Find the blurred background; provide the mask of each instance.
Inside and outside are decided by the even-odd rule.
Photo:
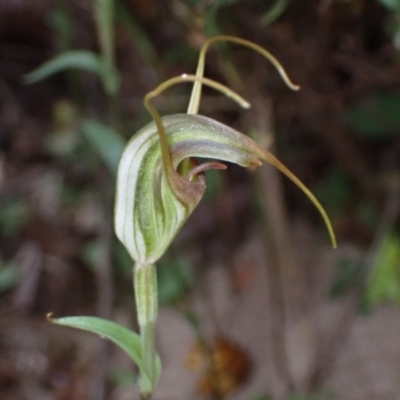
[[[400,1],[396,0],[113,0],[0,0],[0,395],[2,400],[111,400],[138,399],[137,370],[122,351],[91,334],[50,325],[45,317],[49,311],[57,315],[99,315],[137,330],[132,293],[132,262],[113,234],[112,219],[115,173],[125,142],[151,119],[143,105],[143,96],[167,78],[195,71],[199,49],[208,37],[223,33],[251,40],[270,50],[283,64],[292,80],[302,88],[298,93],[290,91],[270,64],[258,54],[234,44],[214,45],[207,56],[206,76],[226,84],[244,96],[253,106],[246,112],[221,94],[205,89],[200,112],[244,132],[269,149],[316,194],[332,219],[340,247],[332,250],[322,219],[301,191],[268,165],[251,172],[231,165],[226,172],[208,172],[208,193],[158,266],[161,307],[157,333],[158,348],[163,362],[163,374],[153,399],[274,400],[400,400],[400,238],[399,234],[400,66]],[[170,90],[155,101],[162,115],[186,111],[190,90],[189,83]]]

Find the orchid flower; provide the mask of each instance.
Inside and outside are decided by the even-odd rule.
[[[279,62],[268,52],[254,43],[228,36],[221,36],[210,39],[203,47],[201,52],[196,76],[184,74],[168,80],[146,95],[144,102],[154,120],[134,135],[127,145],[121,159],[118,171],[115,210],[115,232],[128,251],[135,262],[141,264],[153,264],[162,256],[201,199],[206,189],[205,169],[226,169],[220,161],[235,163],[244,167],[256,167],[261,165],[261,160],[271,163],[296,184],[313,202],[323,217],[335,247],[335,237],[328,217],[322,206],[310,191],[278,160],[269,152],[259,146],[247,136],[210,118],[197,114],[202,83],[220,91],[247,109],[251,105],[230,89],[214,81],[203,77],[205,54],[210,44],[217,41],[233,41],[255,49],[273,62],[288,86],[295,90],[300,89],[290,81]],[[161,118],[150,101],[168,88],[181,82],[195,82],[192,97],[187,114],[175,114]],[[219,161],[197,164],[194,157],[215,159]],[[185,168],[178,168],[185,162]]]

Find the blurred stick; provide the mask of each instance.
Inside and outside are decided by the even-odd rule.
[[[283,206],[282,190],[276,170],[271,165],[263,165],[258,172],[256,179],[257,191],[260,195],[261,212],[263,213],[265,238],[268,250],[269,261],[267,268],[271,308],[271,337],[275,367],[279,376],[283,380],[284,388],[284,396],[293,391],[294,383],[290,371],[285,336],[285,300],[283,278],[284,270],[289,266],[290,248],[288,241],[286,218]],[[255,102],[253,98],[254,119],[257,132],[255,140],[263,147],[270,144],[265,132],[271,132],[270,126],[272,125],[271,100],[258,98]],[[262,115],[260,109],[263,102],[264,108]],[[268,139],[272,139],[271,133]]]
[[[279,374],[284,381],[286,394],[295,389],[301,391],[307,389],[312,363],[314,359],[316,344],[315,339],[316,329],[309,296],[306,288],[300,265],[295,262],[295,257],[290,230],[290,225],[285,204],[281,179],[277,170],[268,164],[258,170],[257,183],[258,189],[262,199],[262,212],[266,220],[266,238],[270,262],[268,268],[272,309],[271,333],[275,355],[275,363]],[[252,120],[258,135],[256,141],[264,147],[270,147],[268,142],[273,141],[272,114],[272,104],[269,98],[257,96],[253,98],[254,115]],[[269,138],[266,137],[266,132],[270,133]]]

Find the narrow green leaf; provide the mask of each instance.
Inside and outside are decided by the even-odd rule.
[[[118,168],[119,161],[123,152],[126,143],[123,137],[121,136],[114,130],[108,126],[99,122],[85,119],[81,123],[81,129],[84,136],[89,142],[100,156],[111,172],[116,173]]]
[[[97,334],[103,338],[107,338],[125,351],[138,366],[142,374],[146,373],[144,369],[143,362],[141,355],[141,340],[138,334],[122,326],[111,321],[95,317],[85,316],[79,317],[66,317],[54,319],[50,318],[50,321],[55,324],[74,328],[83,330]],[[161,364],[157,355],[157,363],[158,376],[161,369]]]
[[[122,326],[111,321],[95,317],[85,316],[72,316],[74,317],[51,318],[50,321],[55,324],[79,329],[98,334],[99,336],[107,338],[124,350],[141,369],[143,369],[143,363],[141,355],[141,345],[140,336],[136,333]]]
[[[50,76],[67,69],[78,69],[97,74],[102,80],[103,68],[104,70],[103,64],[97,55],[89,51],[83,50],[77,50],[75,51],[68,51],[54,57],[23,77],[24,83],[29,84],[35,83],[49,77]]]
[[[159,356],[156,354],[156,361],[155,365],[156,369],[156,382],[151,382],[144,367],[143,360],[141,354],[141,340],[139,335],[123,326],[107,320],[96,317],[85,316],[75,317],[49,318],[50,322],[55,324],[83,330],[97,334],[101,337],[109,339],[127,353],[138,366],[140,370],[142,382],[148,388],[152,389],[159,378],[161,371],[161,362]]]

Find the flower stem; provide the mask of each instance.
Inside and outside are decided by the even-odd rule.
[[[158,378],[158,374],[156,368],[155,335],[155,327],[158,309],[157,283],[156,272],[156,268],[155,264],[142,264],[136,263],[134,270],[134,280],[135,296],[141,340],[141,347],[144,369],[141,373],[140,380],[141,394],[142,398],[149,399]]]

